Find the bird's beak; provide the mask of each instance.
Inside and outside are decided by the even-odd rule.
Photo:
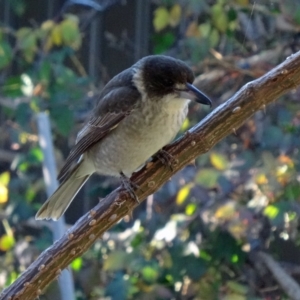
[[[186,89],[180,91],[180,97],[196,101],[197,102],[206,105],[212,106],[212,102],[211,101],[204,93],[199,90],[193,85],[189,83],[186,83]]]

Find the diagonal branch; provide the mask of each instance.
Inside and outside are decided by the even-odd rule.
[[[144,199],[159,189],[173,174],[177,172],[198,156],[208,151],[219,141],[241,126],[246,119],[279,97],[300,85],[300,52],[291,56],[280,65],[258,79],[247,84],[233,97],[218,107],[186,134],[167,148],[168,152],[178,161],[172,171],[164,167],[161,162],[157,159],[150,163],[140,171],[133,175],[132,179],[140,188],[136,193],[139,199]],[[67,267],[73,259],[81,255],[106,231],[134,209],[137,204],[121,186],[103,199],[94,209],[77,221],[75,225],[68,230],[63,237],[42,253],[39,257],[17,280],[0,295],[0,300],[25,300],[34,299],[40,295],[44,288],[60,274],[61,270]]]

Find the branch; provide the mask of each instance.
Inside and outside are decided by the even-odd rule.
[[[272,258],[273,257],[268,254],[263,252],[258,252],[257,255],[260,260],[264,263],[278,283],[282,288],[287,295],[293,300],[299,300],[300,298],[300,288],[297,282]]]
[[[208,151],[218,142],[241,126],[244,122],[256,112],[277,99],[277,98],[300,85],[300,52],[291,56],[280,65],[258,79],[247,84],[233,97],[218,107],[199,123],[171,145],[167,147],[168,152],[178,161],[172,172],[161,164],[160,160],[155,159],[140,171],[133,175],[132,179],[140,188],[136,192],[139,199],[143,199],[155,192],[173,175],[198,156]],[[67,267],[73,259],[81,255],[99,238],[116,223],[135,208],[137,204],[123,188],[119,187],[110,194],[88,213],[78,220],[75,225],[68,230],[65,235],[42,253],[38,258],[17,280],[0,295],[0,300],[27,300],[37,298],[49,283],[59,276],[61,270]]]

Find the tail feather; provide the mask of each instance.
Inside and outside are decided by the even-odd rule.
[[[84,169],[84,165],[81,161],[77,166],[71,173],[68,178],[64,180],[58,188],[42,206],[37,213],[35,218],[38,220],[45,219],[50,220],[48,219],[58,220],[64,213],[74,198],[91,175],[93,172],[86,173]]]

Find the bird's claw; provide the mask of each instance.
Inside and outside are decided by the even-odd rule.
[[[120,174],[122,182],[122,183],[124,187],[129,193],[132,198],[139,204],[140,202],[134,190],[136,190],[140,189],[140,186],[133,182],[122,172]]]
[[[168,167],[172,172],[174,169],[173,167],[178,163],[177,159],[176,159],[169,153],[166,150],[162,149],[157,152],[157,157],[161,162],[163,164]]]

